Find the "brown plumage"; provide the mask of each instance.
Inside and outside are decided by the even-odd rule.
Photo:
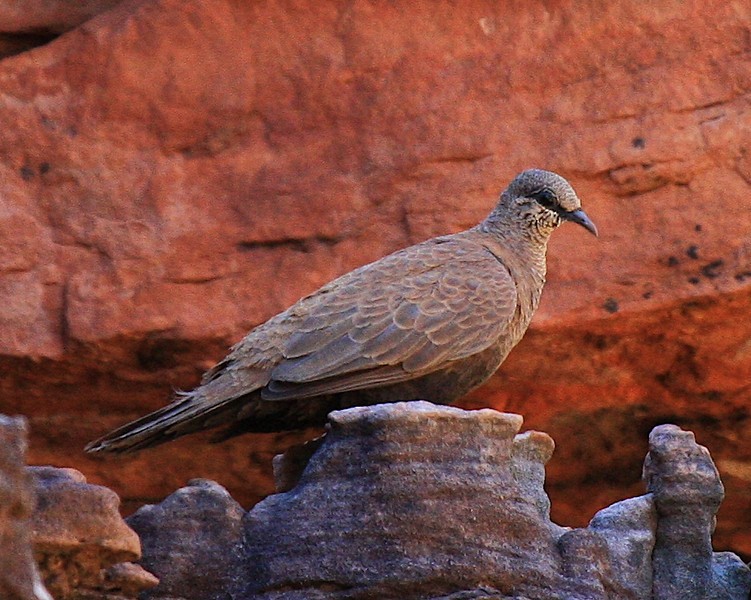
[[[345,407],[403,400],[424,399],[439,403],[451,403],[489,378],[524,334],[537,307],[545,280],[545,251],[550,234],[565,220],[576,222],[596,235],[596,228],[581,209],[579,198],[566,180],[552,172],[531,169],[518,175],[503,193],[496,207],[482,223],[462,233],[435,238],[402,250],[339,277],[256,328],[230,350],[229,355],[205,374],[200,386],[190,392],[180,393],[173,403],[120,428],[87,446],[87,451],[125,452],[152,446],[192,432],[222,425],[227,426],[220,439],[246,432],[289,430],[324,423],[329,411]]]

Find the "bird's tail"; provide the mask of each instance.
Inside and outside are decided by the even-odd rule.
[[[171,404],[133,421],[90,443],[85,447],[85,451],[91,453],[105,452],[112,453],[126,453],[158,445],[190,433],[228,423],[233,419],[243,398],[235,396],[217,401],[209,400],[199,389],[192,392],[178,392],[177,397]]]

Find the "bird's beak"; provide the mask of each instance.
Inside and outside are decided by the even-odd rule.
[[[598,238],[598,231],[595,225],[582,209],[578,209],[573,211],[560,213],[561,217],[566,220],[579,224]]]

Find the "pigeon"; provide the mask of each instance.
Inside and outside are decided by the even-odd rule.
[[[518,174],[502,193],[496,206],[480,224],[467,230],[418,243],[342,275],[249,332],[218,364],[205,373],[199,386],[190,392],[178,392],[173,403],[123,426],[85,447],[88,452],[128,452],[154,446],[193,432],[223,426],[215,442],[243,433],[284,431],[324,425],[329,412],[350,407],[397,401],[426,400],[441,404],[452,403],[489,379],[523,336],[540,301],[546,274],[546,249],[551,233],[566,220],[578,224],[596,236],[598,229],[582,209],[578,195],[564,178],[550,171],[531,169]]]

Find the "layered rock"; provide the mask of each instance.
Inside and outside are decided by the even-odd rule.
[[[741,598],[750,591],[751,573],[733,554],[712,552],[711,535],[715,528],[715,515],[724,496],[723,485],[707,449],[696,444],[693,433],[683,431],[671,424],[655,428],[650,436],[650,451],[644,464],[644,479],[653,497],[657,515],[656,541],[652,555],[654,574],[654,600],[681,598]]]
[[[128,524],[139,535],[142,542],[143,555],[140,564],[152,573],[161,573],[159,585],[149,592],[148,597],[159,598],[179,598],[187,600],[221,600],[227,597],[227,591],[236,585],[237,579],[244,580],[246,576],[240,567],[243,510],[222,487],[212,481],[194,480],[158,505],[146,505],[127,519]]]
[[[259,503],[240,520],[241,512],[224,490],[209,482],[197,482],[173,494],[160,505],[143,508],[128,521],[143,537],[145,565],[159,575],[163,583],[146,594],[150,598],[217,599],[228,597],[255,599],[520,599],[612,600],[705,599],[745,600],[751,590],[751,571],[732,553],[712,553],[711,533],[723,486],[706,449],[696,444],[692,434],[673,426],[657,427],[652,434],[644,471],[648,494],[617,503],[597,513],[587,528],[567,529],[550,522],[548,500],[543,489],[544,467],[554,450],[551,438],[535,431],[517,435],[522,418],[489,410],[467,411],[417,402],[352,409],[331,413],[327,435],[311,448],[295,449],[274,463],[282,490]]]
[[[527,437],[514,443],[522,418],[489,410],[470,412],[423,403],[397,404],[332,412],[326,437],[292,490],[265,498],[249,512],[245,522],[245,571],[248,575],[241,596],[269,598],[298,589],[299,598],[327,593],[331,597],[427,597],[438,592],[467,588],[481,580],[497,588],[500,580],[492,574],[504,572],[503,589],[526,591],[534,596],[568,585],[557,569],[559,560],[547,517],[547,506],[539,501],[539,484],[533,495],[523,493],[538,473],[525,467],[532,461],[542,465],[552,452],[552,440],[546,436]]]
[[[544,491],[545,467],[553,452],[553,440],[545,434],[532,431],[520,434],[521,416],[488,410],[469,411],[414,401],[332,412],[326,436],[274,460],[279,490],[246,513],[219,484],[197,479],[156,505],[144,506],[124,523],[117,511],[119,500],[111,490],[87,483],[79,471],[47,467],[23,468],[24,421],[0,418],[0,489],[3,495],[0,530],[3,545],[0,593],[9,600],[51,600],[32,562],[32,546],[44,581],[56,600],[226,600],[367,599],[484,600],[746,600],[751,592],[751,570],[732,552],[713,553],[711,535],[724,490],[708,451],[696,443],[692,434],[670,424],[654,428],[643,471],[648,494],[617,503],[597,513],[586,528],[562,528],[550,520],[550,503]]]

